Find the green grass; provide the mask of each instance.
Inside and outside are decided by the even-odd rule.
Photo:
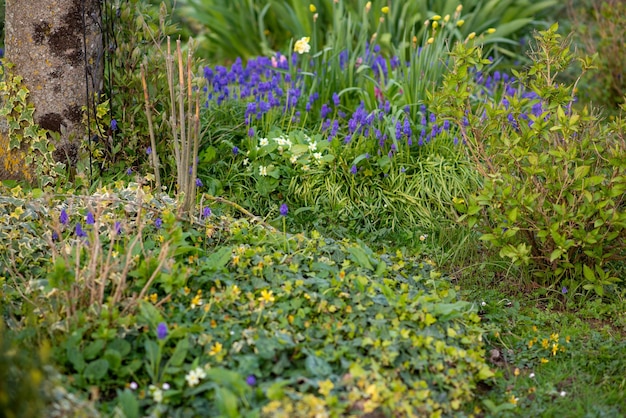
[[[482,263],[476,260],[476,242],[465,236],[465,249],[456,248],[439,259],[448,261],[453,268],[464,298],[481,306],[480,314],[489,333],[486,342],[489,363],[496,371],[496,376],[480,388],[475,401],[465,408],[468,413],[479,412],[477,416],[494,417],[506,416],[517,417],[535,416],[546,417],[622,417],[626,412],[626,356],[626,304],[623,293],[603,302],[597,298],[579,304],[567,303],[564,296],[540,289],[525,288],[520,277],[530,274],[497,261],[490,262],[484,250]],[[552,345],[555,341],[565,348],[565,352],[558,351],[552,356]],[[545,350],[540,344],[546,338],[550,344]],[[466,266],[461,266],[460,259],[464,258]],[[529,349],[529,342],[535,339],[533,346]]]

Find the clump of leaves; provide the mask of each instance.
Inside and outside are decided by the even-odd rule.
[[[28,417],[39,416],[43,408],[43,401],[42,384],[44,376],[38,357],[30,355],[12,341],[4,327],[4,323],[0,320],[0,415],[7,418]]]
[[[456,65],[446,79],[441,97],[457,97],[450,108],[440,99],[441,110],[458,122],[460,134],[468,145],[467,149],[485,178],[484,188],[467,202],[457,200],[458,209],[466,213],[462,218],[471,225],[477,224],[483,234],[481,239],[500,249],[500,255],[515,263],[532,264],[536,269],[536,275],[541,284],[552,287],[566,285],[573,293],[591,291],[601,295],[619,280],[615,272],[616,262],[625,258],[626,215],[623,210],[626,185],[626,124],[621,116],[611,123],[600,123],[599,118],[586,108],[579,112],[573,106],[575,86],[558,84],[558,74],[565,70],[573,59],[568,42],[561,39],[556,25],[538,34],[536,47],[532,53],[533,65],[524,74],[514,73],[532,93],[508,97],[499,101],[489,100],[472,105],[470,99],[471,83],[468,69],[470,65],[483,64],[478,49],[459,44],[454,54]],[[583,66],[589,67],[589,60],[582,60]]]
[[[577,7],[570,1],[568,12],[568,16],[572,21],[572,28],[585,53],[591,55],[595,55],[595,68],[585,76],[580,84],[580,97],[606,107],[611,113],[616,113],[626,97],[626,80],[623,69],[626,65],[626,47],[623,41],[623,34],[626,30],[626,4],[618,0],[593,0]]]
[[[97,386],[102,412],[117,406],[129,416],[140,416],[139,412],[165,415],[192,414],[263,416],[296,415],[324,411],[332,415],[378,411],[413,415],[451,413],[472,398],[477,381],[493,376],[484,359],[480,321],[473,305],[459,299],[456,290],[430,263],[402,253],[376,254],[361,242],[329,240],[314,232],[310,237],[285,234],[255,221],[220,218],[204,208],[201,217],[188,223],[176,220],[174,202],[155,199],[146,189],[134,186],[129,189],[99,191],[94,208],[94,199],[65,197],[66,205],[46,195],[25,204],[18,189],[4,202],[4,224],[22,232],[25,238],[7,247],[9,260],[37,260],[36,278],[25,269],[12,268],[19,280],[2,281],[3,294],[10,299],[3,312],[17,331],[40,325],[30,333],[55,339],[52,359],[80,393]],[[24,247],[29,243],[53,249],[53,260]],[[138,216],[133,227],[121,214],[149,213],[154,221]],[[126,282],[123,299],[118,299],[116,289]],[[38,301],[37,309],[22,307],[31,301]],[[154,255],[160,252],[166,254],[163,264]]]

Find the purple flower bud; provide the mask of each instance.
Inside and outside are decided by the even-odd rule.
[[[357,173],[357,166],[355,165],[353,165],[350,170],[350,172],[352,175],[356,175]]]
[[[118,129],[118,125],[116,119],[112,119],[110,124],[111,128],[112,131],[116,131]]]
[[[86,224],[91,225],[95,224],[95,219],[92,213],[93,212],[88,212],[86,218]]]
[[[286,203],[282,203],[280,207],[280,215],[284,217],[285,216],[287,216],[288,212],[288,207]]]
[[[127,176],[128,175],[131,175],[133,171],[132,172],[132,168],[128,168],[126,171]]]
[[[568,293],[568,291],[567,287],[563,286],[562,289],[562,294],[564,294],[564,295]]]
[[[63,225],[67,225],[69,221],[69,217],[65,209],[62,209],[59,219],[59,220]]]
[[[75,229],[75,235],[78,237],[86,237],[87,235],[82,228],[81,224],[79,223],[77,223]]]
[[[167,324],[163,322],[162,322],[158,324],[156,332],[157,333],[157,337],[160,341],[161,340],[165,339],[168,334],[168,331]]]
[[[233,156],[234,155],[238,155],[239,151],[239,148],[236,146],[235,145],[232,149]]]
[[[210,207],[206,206],[208,207],[204,207],[203,210],[202,214],[204,218],[209,218],[207,217],[211,216],[212,212],[210,208]]]
[[[203,187],[203,184],[200,178],[196,178],[196,187]]]
[[[249,375],[246,379],[246,383],[250,386],[255,386],[257,382],[257,380],[255,376],[253,375]]]
[[[149,155],[151,154],[152,150],[151,146],[147,146],[149,147],[146,149],[146,154]]]
[[[121,223],[118,221],[116,221],[114,225],[114,228],[116,235],[120,235],[121,233]]]
[[[155,227],[158,229],[160,229],[162,226],[162,220],[159,216],[154,222]]]

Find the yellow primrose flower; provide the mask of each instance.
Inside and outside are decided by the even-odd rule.
[[[543,339],[541,343],[543,348],[546,349],[549,347],[549,340],[547,339]]]
[[[265,289],[261,291],[261,297],[258,299],[263,303],[269,303],[274,302],[275,299],[273,295],[273,290],[272,292]]]
[[[552,333],[550,337],[551,340],[555,342],[557,342],[559,338],[559,334],[557,333]]]
[[[212,347],[210,351],[209,350],[209,355],[214,356],[218,354],[222,351],[223,347],[221,343],[217,342],[212,346]]]
[[[381,12],[384,14],[388,14],[390,9],[389,8],[388,6],[384,6],[383,8],[382,6]]]
[[[296,42],[294,46],[294,51],[298,53],[298,54],[302,54],[310,52],[310,48],[311,48],[309,43],[310,39],[310,37],[303,37],[296,41]]]
[[[310,4],[309,9],[311,13],[315,13],[316,11],[317,10],[315,5],[314,4]]]
[[[549,360],[545,358],[541,358],[540,360],[542,364],[548,363],[549,361]]]

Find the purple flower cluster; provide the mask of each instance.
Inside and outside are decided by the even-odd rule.
[[[400,152],[406,152],[415,146],[423,146],[439,138],[458,146],[457,127],[428,110],[425,105],[407,105],[398,109],[398,97],[403,98],[403,91],[392,93],[385,91],[393,71],[406,71],[410,66],[409,62],[404,63],[397,57],[388,58],[382,55],[378,45],[367,45],[363,56],[352,59],[346,50],[330,58],[338,61],[339,66],[344,72],[348,65],[366,66],[360,72],[373,81],[374,100],[356,102],[355,97],[345,86],[337,86],[339,91],[330,94],[326,91],[324,98],[304,82],[312,73],[305,74],[297,68],[299,57],[294,55],[291,59],[278,53],[272,58],[262,57],[249,60],[245,65],[240,58],[228,68],[219,65],[214,68],[205,67],[204,73],[207,83],[207,107],[211,102],[219,105],[228,100],[237,100],[246,102],[245,121],[250,138],[255,137],[261,129],[267,129],[261,119],[272,110],[290,117],[293,124],[305,120],[324,134],[329,142],[334,142],[336,147],[357,145],[373,156],[392,158]],[[482,96],[498,97],[503,107],[508,107],[511,96],[528,99],[532,104],[527,113],[508,115],[509,122],[513,127],[525,122],[531,127],[534,122],[547,114],[540,99],[535,93],[525,91],[513,76],[496,71],[490,74],[476,71],[475,79],[483,88]],[[331,71],[332,62],[323,62],[315,71]],[[357,103],[356,108],[349,114],[344,111]],[[359,171],[356,166],[349,169],[354,175]],[[239,148],[233,147],[233,155],[240,154]],[[464,125],[470,122],[466,118]]]

